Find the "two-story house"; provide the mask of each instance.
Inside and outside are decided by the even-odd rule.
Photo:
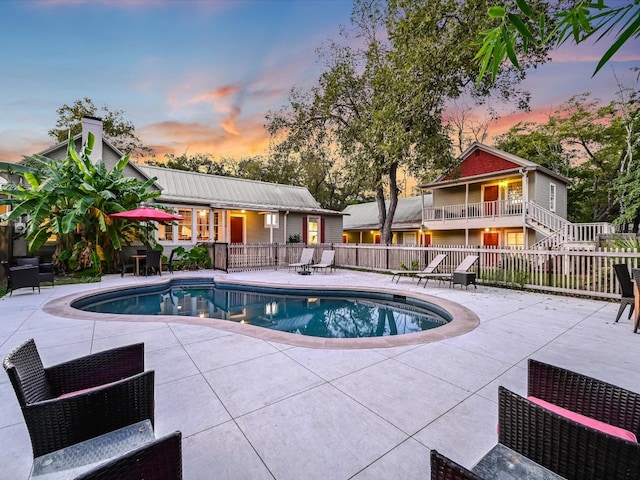
[[[424,192],[432,193],[432,206],[423,208],[422,227],[431,236],[432,244],[447,245],[472,245],[511,248],[535,248],[554,249],[593,245],[597,235],[612,232],[612,226],[604,223],[584,224],[572,224],[567,219],[567,191],[570,180],[538,164],[489,146],[474,143],[462,155],[458,164],[431,182],[420,186]]]

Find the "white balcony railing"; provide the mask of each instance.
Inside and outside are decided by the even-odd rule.
[[[523,205],[521,201],[505,200],[494,201],[432,207],[428,207],[423,210],[423,222],[445,221],[454,219],[473,218],[481,218],[507,216],[515,216],[522,215]]]

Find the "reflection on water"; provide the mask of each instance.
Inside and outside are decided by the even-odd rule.
[[[284,295],[268,294],[211,287],[183,287],[170,287],[163,292],[132,295],[106,300],[83,306],[83,310],[105,313],[118,313],[142,315],[171,315],[192,316],[234,321],[286,332],[310,336],[330,338],[350,338],[383,336],[413,333],[444,325],[447,321],[434,312],[397,302],[385,302],[363,298],[324,297],[288,294]]]

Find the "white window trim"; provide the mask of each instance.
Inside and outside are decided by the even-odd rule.
[[[550,187],[549,192],[549,210],[552,212],[556,212],[557,195],[557,191],[556,184],[554,183],[550,183],[549,186]]]
[[[270,212],[264,214],[264,228],[273,228],[275,229],[279,228],[279,212]],[[270,223],[270,219],[274,219],[274,223]]]

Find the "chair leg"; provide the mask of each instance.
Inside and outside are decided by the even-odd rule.
[[[624,301],[620,305],[616,318],[615,323],[617,323],[627,305]]]
[[[635,304],[634,303],[630,303],[631,307],[629,312],[628,319],[631,319],[632,316],[634,311]]]

